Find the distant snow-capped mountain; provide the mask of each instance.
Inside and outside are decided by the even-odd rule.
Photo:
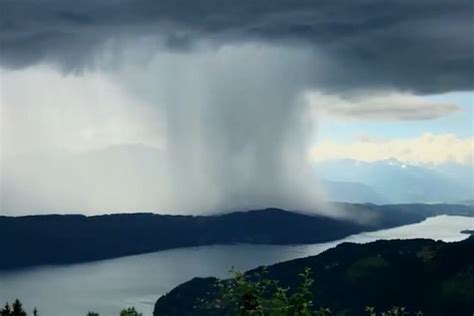
[[[474,166],[451,163],[438,165],[412,165],[393,159],[384,160],[373,162],[365,162],[347,159],[321,162],[315,165],[316,174],[323,180],[323,184],[327,187],[329,199],[353,202],[368,202],[379,203],[380,201],[392,203],[425,202],[459,202],[474,199]],[[348,195],[347,190],[365,192],[357,196],[352,193]],[[347,183],[352,183],[352,187],[348,188]],[[369,188],[372,194],[367,194]]]

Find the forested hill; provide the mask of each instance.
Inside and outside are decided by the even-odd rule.
[[[268,267],[266,278],[279,281],[281,288],[289,288],[290,293],[302,282],[298,275],[307,267],[311,268],[314,281],[312,288],[314,308],[328,308],[332,311],[331,315],[366,316],[365,307],[372,306],[379,311],[385,311],[394,306],[404,306],[411,316],[422,310],[423,315],[438,316],[454,315],[459,316],[471,316],[474,311],[474,236],[455,244],[423,239],[379,241],[366,244],[344,243],[319,255],[280,263]],[[167,316],[211,316],[223,315],[222,311],[216,310],[213,303],[220,294],[214,278],[196,278],[177,287],[156,302],[154,315]],[[261,269],[247,272],[249,277],[256,271]]]
[[[372,219],[363,223],[315,215],[304,214],[276,209],[269,209],[210,216],[183,216],[147,214],[118,214],[86,217],[82,215],[54,215],[11,217],[0,217],[0,252],[7,255],[0,260],[0,269],[11,269],[36,265],[73,263],[97,260],[156,251],[165,249],[203,245],[241,243],[270,244],[316,243],[343,238],[351,234],[417,222],[431,216],[439,214],[474,215],[473,206],[453,205],[429,205],[415,204],[378,206],[371,204],[332,204],[327,207],[344,208],[356,218]]]

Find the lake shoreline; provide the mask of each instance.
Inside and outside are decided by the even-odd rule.
[[[460,231],[472,228],[473,218],[458,216],[436,216],[419,223],[375,232],[368,232],[350,236],[346,238],[330,242],[307,245],[278,246],[252,245],[218,245],[176,249],[94,262],[61,266],[36,267],[19,271],[0,274],[0,298],[10,301],[19,297],[27,308],[37,307],[43,314],[53,316],[83,316],[90,308],[104,315],[116,314],[124,307],[134,305],[146,316],[152,314],[153,306],[156,300],[176,286],[194,277],[228,277],[231,266],[239,270],[245,271],[261,266],[315,255],[344,242],[364,243],[379,239],[420,238],[439,239],[447,241],[461,240],[468,237]],[[62,301],[60,307],[56,301]]]

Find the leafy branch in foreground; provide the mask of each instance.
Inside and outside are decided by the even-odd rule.
[[[393,306],[389,311],[378,313],[376,312],[374,307],[366,307],[367,316],[379,316],[377,315],[384,316],[403,316],[408,315],[421,316],[425,315],[420,311],[415,313],[408,313],[404,307]]]
[[[331,314],[329,309],[315,309],[313,305],[313,295],[311,289],[314,281],[311,277],[311,270],[307,267],[303,273],[299,274],[301,281],[300,285],[294,292],[290,294],[289,289],[280,286],[278,281],[267,278],[267,272],[264,268],[261,273],[257,272],[250,276],[240,272],[233,271],[234,278],[227,280],[219,280],[217,284],[221,294],[215,301],[205,303],[203,307],[218,310],[224,315],[239,315],[258,316],[265,315],[278,316],[282,315],[295,316],[307,316],[311,315],[320,316],[325,316]]]
[[[251,275],[233,270],[234,278],[227,280],[219,280],[216,285],[219,291],[218,297],[210,302],[200,301],[197,307],[202,311],[206,309],[215,311],[211,315],[242,316],[330,316],[331,310],[327,308],[317,308],[313,303],[313,295],[312,288],[314,282],[310,268],[305,268],[303,272],[299,274],[301,281],[298,287],[293,291],[289,288],[281,287],[278,281],[268,278],[266,268]],[[410,315],[423,316],[423,313],[408,313],[404,307],[393,307],[385,312],[377,313],[374,307],[366,307],[367,316],[405,316]],[[7,303],[0,311],[0,316],[27,316],[27,313],[23,310],[22,303],[17,299],[11,306]],[[121,311],[119,316],[143,316],[133,306]],[[89,311],[85,316],[101,316],[97,312]],[[35,316],[39,315],[35,307],[33,314]]]
[[[314,281],[312,277],[311,268],[305,268],[303,272],[299,274],[301,282],[297,288],[293,291],[289,288],[281,287],[278,281],[267,278],[267,271],[264,267],[260,273],[257,272],[251,275],[232,270],[234,277],[228,280],[218,280],[216,285],[218,289],[219,294],[217,298],[208,302],[202,300],[197,307],[199,308],[216,311],[213,314],[233,316],[327,316],[331,314],[331,310],[327,308],[316,307],[313,301],[313,294],[312,289]],[[377,313],[374,307],[367,307],[365,311],[367,312],[367,316],[404,316],[408,315],[423,316],[422,312],[414,313],[408,313],[404,307],[393,307],[385,312]]]

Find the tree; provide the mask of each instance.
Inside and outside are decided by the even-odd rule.
[[[12,311],[10,315],[13,316],[27,316],[26,312],[23,309],[22,303],[17,299],[16,299],[12,305]]]
[[[126,309],[125,309],[120,312],[120,316],[142,316],[142,313],[139,313],[134,307],[130,307]]]
[[[0,310],[0,316],[10,316],[11,314],[11,309],[9,303],[7,302],[4,307],[4,308]]]
[[[288,288],[283,288],[279,286],[278,281],[266,278],[266,270],[264,269],[262,273],[256,273],[252,276],[247,275],[240,272],[234,272],[234,278],[230,280],[218,281],[218,287],[220,288],[221,296],[206,307],[220,310],[224,315],[257,316],[269,315],[276,316],[325,316],[330,314],[329,309],[316,309],[313,305],[313,295],[311,290],[313,283],[311,276],[311,271],[308,267],[299,276],[303,279],[300,285],[290,296]]]
[[[234,272],[234,278],[227,280],[221,280],[217,281],[217,285],[219,294],[217,298],[209,302],[205,300],[198,302],[198,308],[209,309],[218,314],[236,316],[325,316],[331,315],[331,311],[327,308],[316,308],[313,302],[313,280],[311,276],[311,269],[307,268],[299,275],[302,280],[299,286],[293,291],[288,288],[279,287],[278,281],[270,279],[266,277],[267,272],[264,268],[262,273],[256,273],[250,275],[239,272]],[[372,307],[366,307],[367,316],[404,316],[408,315],[423,316],[422,312],[414,313],[408,313],[404,307],[393,307],[385,312],[379,313]]]

